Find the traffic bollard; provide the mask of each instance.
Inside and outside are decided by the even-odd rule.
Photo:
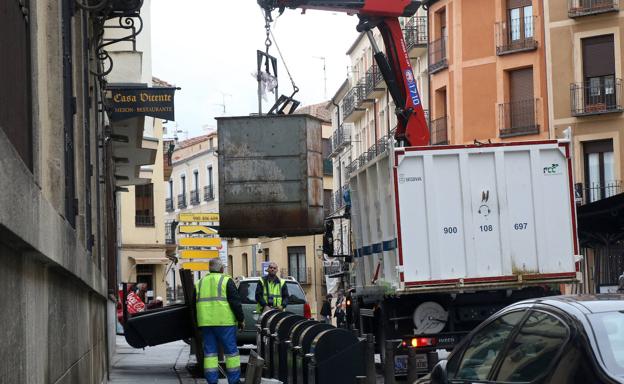
[[[376,377],[375,360],[374,334],[366,334],[366,352],[365,359],[367,380],[366,383],[369,384],[376,384]]]
[[[412,383],[416,380],[418,379],[417,367],[416,350],[414,347],[410,346],[408,348],[408,363],[407,368],[408,370],[407,375],[407,379],[408,383]]]
[[[395,384],[395,373],[394,369],[395,353],[396,342],[392,340],[386,340],[385,345],[384,376],[384,384]]]

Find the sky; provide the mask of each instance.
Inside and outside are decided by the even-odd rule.
[[[207,133],[206,127],[216,129],[216,116],[245,116],[258,111],[257,83],[254,76],[257,64],[256,51],[265,49],[264,17],[255,0],[151,0],[152,70],[154,76],[182,88],[176,92],[175,101],[176,121],[167,123],[167,136],[172,136],[177,124],[178,136],[183,139]],[[314,104],[330,99],[347,77],[349,62],[346,52],[358,36],[356,29],[357,17],[339,13],[320,11],[308,11],[303,15],[300,10],[287,9],[281,17],[276,10],[273,15],[272,32],[284,59],[281,59],[275,43],[270,48],[269,53],[278,59],[279,92],[289,96],[292,92],[292,85],[284,66],[285,62],[300,92],[294,97],[304,105]],[[268,101],[263,100],[263,113],[273,105],[274,95],[270,93]],[[325,90],[324,61],[327,81]]]

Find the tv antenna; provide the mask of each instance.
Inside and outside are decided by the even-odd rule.
[[[322,56],[314,56],[315,59],[318,59],[323,61],[323,66],[324,86],[324,99],[327,99],[327,80],[326,61],[326,57]]]

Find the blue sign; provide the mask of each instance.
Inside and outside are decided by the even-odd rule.
[[[410,94],[413,102],[415,106],[421,105],[420,104],[420,100],[416,84],[413,73],[410,69],[409,69],[405,71],[405,76]]]

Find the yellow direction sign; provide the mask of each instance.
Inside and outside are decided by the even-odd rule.
[[[208,238],[206,237],[187,237],[179,239],[179,246],[183,246],[206,247],[221,247],[221,238],[217,237]]]
[[[179,213],[179,222],[219,222],[219,213]]]
[[[179,232],[185,234],[192,234],[201,232],[207,234],[217,234],[216,230],[205,226],[195,225],[179,225],[178,228]]]
[[[185,262],[187,263],[182,263],[182,267],[183,269],[187,269],[193,271],[208,271],[209,267],[207,262]]]
[[[182,259],[208,259],[215,258],[219,257],[219,250],[181,250],[178,256]]]

